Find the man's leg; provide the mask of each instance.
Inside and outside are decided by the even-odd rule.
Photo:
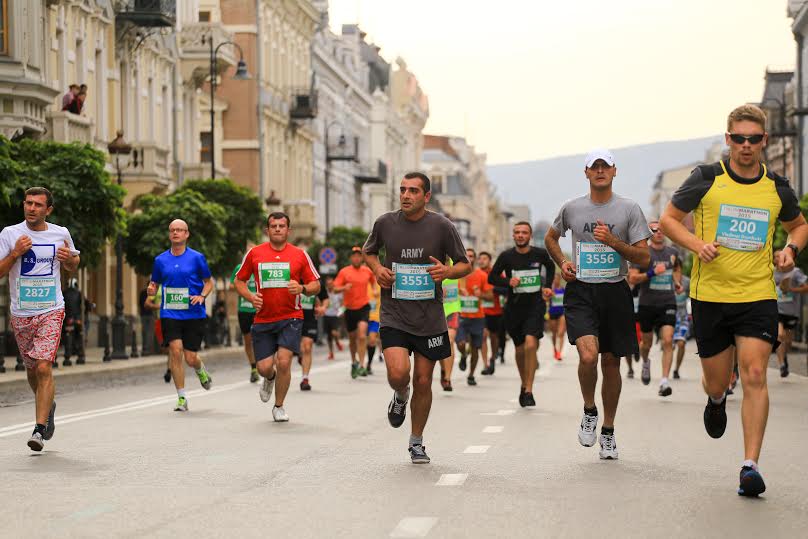
[[[660,330],[660,337],[662,344],[663,351],[662,356],[662,377],[666,380],[669,378],[673,360],[673,335],[674,327],[670,325],[663,325]]]
[[[678,372],[682,364],[685,353],[686,341],[684,340],[676,340],[677,355],[676,362],[675,371]]]
[[[276,354],[270,356],[262,359],[257,360],[256,366],[260,375],[264,378],[270,380],[274,379],[276,374],[275,363]]]
[[[607,428],[613,428],[620,395],[622,386],[622,380],[619,369],[620,358],[608,353],[601,354],[601,371],[603,375],[602,392],[602,398],[604,410],[604,418],[603,427]]]
[[[308,380],[312,362],[313,345],[314,341],[311,337],[303,336],[300,342],[300,352],[302,373],[302,377],[304,380]]]
[[[52,373],[52,363],[48,360],[39,360],[32,370],[36,379],[35,399],[36,405],[36,423],[42,425],[47,425],[52,404],[54,399],[55,389]],[[30,383],[30,374],[29,376],[29,385]]]
[[[253,345],[252,337],[252,333],[243,334],[243,336],[245,353],[251,368],[256,368],[256,362]]]
[[[389,347],[384,349],[385,364],[387,372],[387,377],[389,385],[396,393],[399,400],[407,400],[409,397],[410,367],[409,350],[402,347]]]
[[[576,339],[576,345],[579,355],[578,377],[584,403],[585,409],[593,409],[596,407],[595,400],[595,392],[598,376],[597,370],[598,356],[598,350],[599,346],[597,337],[593,335],[586,335]]]
[[[722,401],[725,393],[730,384],[734,360],[734,346],[728,346],[725,350],[713,356],[701,359],[703,373],[702,384],[705,392],[711,399],[715,403]]]
[[[499,348],[499,336],[498,331],[488,331],[489,335],[490,345],[490,364],[494,365],[498,354]]]
[[[532,393],[534,381],[538,363],[537,353],[539,346],[539,339],[532,335],[526,335],[524,344],[522,345],[523,367],[519,374],[523,376],[523,385],[526,392]]]
[[[649,357],[651,348],[653,343],[653,331],[643,332],[641,333],[640,352],[642,360],[642,375],[641,377],[644,384],[650,383],[650,361]]]
[[[349,350],[352,363],[358,363],[357,354],[357,330],[349,332]]]
[[[483,330],[483,336],[481,345],[482,357],[487,359],[488,355],[488,349],[489,331],[486,327]],[[486,369],[489,367],[488,363],[484,358],[483,364],[483,368]]]
[[[456,330],[450,328],[448,331],[450,347],[450,356],[445,359],[440,361],[444,378],[443,379],[450,382],[453,368],[454,359],[455,351],[455,344]]]
[[[293,356],[293,352],[283,347],[279,347],[275,355],[275,368],[277,373],[275,383],[275,406],[282,407],[291,383],[291,365]]]
[[[355,346],[359,364],[361,368],[364,368],[366,363],[367,342],[368,322],[366,321],[359,321],[356,332],[354,333],[354,337],[356,340]]]
[[[182,360],[183,352],[181,339],[176,339],[169,342],[168,350],[169,362],[169,368],[171,372],[172,379],[174,380],[175,387],[178,391],[184,389],[185,379],[184,372],[184,368]]]
[[[526,379],[525,372],[526,368],[525,363],[525,346],[524,342],[519,345],[515,346],[515,360],[519,374],[523,390],[524,391],[526,387]]]
[[[558,319],[554,319],[550,318],[548,325],[551,333],[554,356],[557,356],[558,351],[557,344]]]
[[[767,367],[772,345],[766,341],[752,337],[745,337],[737,336],[736,341],[740,371],[743,388],[743,397],[741,411],[744,434],[744,452],[746,460],[751,460],[757,463],[759,459],[766,427],[769,409],[769,398],[767,384]]]
[[[469,368],[469,372],[468,376],[473,377],[478,362],[479,354],[480,349],[473,344],[473,338],[472,336],[471,353],[471,358]]]
[[[196,370],[200,369],[202,366],[202,362],[198,355],[198,353],[194,351],[184,350],[185,361],[188,365]]]
[[[412,418],[411,417],[412,429],[412,436],[417,437],[422,437],[425,426],[427,422],[431,407],[432,401],[432,393],[431,386],[435,362],[428,359],[416,352],[414,355],[415,359],[413,390],[413,396],[411,404]]]
[[[557,342],[557,348],[559,355],[563,354],[563,350],[565,345],[566,337],[565,339],[566,331],[566,319],[564,315],[558,318],[557,335],[558,344]]]

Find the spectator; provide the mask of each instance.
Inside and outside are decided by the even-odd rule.
[[[70,84],[68,91],[64,95],[62,99],[62,111],[69,111],[69,107],[75,99],[80,90],[79,86],[75,84]]]
[[[82,112],[85,100],[87,95],[86,90],[79,90],[79,91],[75,98],[71,103],[68,108],[70,112],[78,115]]]

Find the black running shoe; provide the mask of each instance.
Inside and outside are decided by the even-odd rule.
[[[493,374],[493,372],[489,367],[485,367],[480,373],[482,375],[489,375]]]
[[[536,406],[536,403],[534,398],[532,392],[527,392],[524,394],[525,406],[528,407],[532,407]]]
[[[492,358],[489,364],[490,375],[491,374],[492,376],[495,372],[495,368],[496,362],[494,358]]]
[[[393,397],[388,406],[388,420],[391,426],[395,428],[399,427],[404,423],[406,416],[406,409],[407,401],[399,401],[394,393]]]
[[[171,372],[168,368],[164,374],[163,378],[165,382],[166,383],[170,383],[172,375],[171,376]]]
[[[673,374],[673,378],[676,379],[680,379],[680,375],[678,370],[674,370]]]
[[[526,396],[526,392],[525,394],[524,388],[520,388],[520,392],[519,396],[518,401],[521,407],[525,407],[527,406],[525,398]]]
[[[49,413],[45,431],[43,435],[44,440],[50,440],[53,436],[55,429],[55,413],[56,405],[54,400]]]
[[[301,381],[300,386],[300,390],[303,391],[309,391],[311,390],[311,386],[308,380],[308,378],[305,378]]]
[[[740,482],[738,492],[739,496],[756,497],[765,492],[766,489],[764,481],[760,473],[752,467],[747,466],[743,466],[740,472]]]
[[[715,439],[721,438],[725,431],[727,423],[726,406],[726,395],[720,404],[713,404],[709,397],[703,416],[705,428],[709,436]]]
[[[476,386],[477,384],[476,380],[475,380],[474,376],[469,376],[467,379],[467,384],[470,386]]]
[[[458,366],[461,371],[465,371],[466,369],[466,358],[464,355],[460,360],[458,364]]]
[[[789,360],[785,359],[783,365],[780,366],[780,376],[783,378],[788,377],[790,373],[789,368],[788,361]]]
[[[502,363],[503,365],[505,361],[504,358],[504,354],[500,354],[499,357],[501,365]]]

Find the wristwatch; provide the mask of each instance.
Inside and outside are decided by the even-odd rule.
[[[799,253],[799,250],[796,244],[792,243],[790,243],[785,247],[787,248],[791,248],[793,252],[793,257],[796,259]]]

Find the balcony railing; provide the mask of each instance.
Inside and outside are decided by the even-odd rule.
[[[187,81],[193,81],[197,88],[210,77],[210,45],[209,38],[213,41],[214,47],[221,43],[234,40],[233,34],[225,30],[220,23],[201,22],[197,23],[184,24],[179,34],[179,49],[183,79]],[[217,56],[217,63],[216,68],[218,74],[229,68],[237,65],[237,59],[235,47],[226,46],[219,49]]]
[[[92,143],[94,135],[94,123],[91,118],[74,114],[66,111],[56,111],[47,113],[47,124],[48,132],[46,136],[47,138],[56,142],[67,143],[73,142]]]
[[[388,173],[387,168],[387,164],[379,159],[375,167],[371,165],[369,166],[359,166],[356,173],[354,176],[355,180],[361,183],[383,184],[387,182]]]
[[[173,27],[176,23],[176,0],[119,0],[115,3],[117,14],[117,20],[130,23],[142,27]]]
[[[317,91],[306,88],[304,89],[292,89],[291,94],[290,117],[293,119],[311,119],[317,117],[318,107]]]

